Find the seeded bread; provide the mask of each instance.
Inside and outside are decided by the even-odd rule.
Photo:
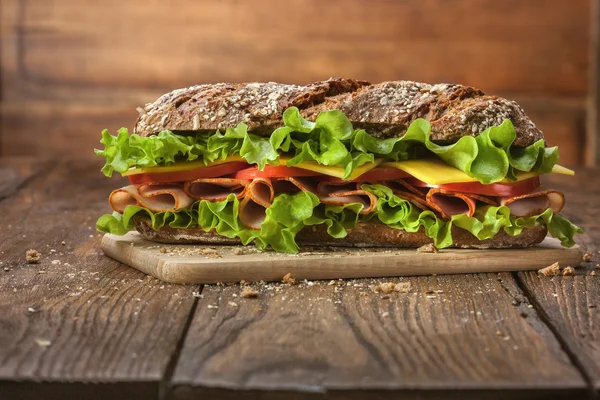
[[[514,124],[517,136],[514,146],[527,146],[542,138],[543,134],[526,115],[523,110],[516,102],[485,94],[480,90],[471,87],[454,84],[440,84],[432,85],[409,81],[395,81],[372,84],[365,81],[336,78],[303,86],[275,83],[204,84],[175,90],[162,96],[154,102],[138,108],[140,114],[133,131],[142,136],[149,136],[166,129],[183,134],[234,127],[241,122],[245,122],[253,133],[266,136],[282,124],[282,112],[292,106],[298,107],[304,117],[313,120],[320,111],[339,109],[350,119],[354,127],[364,129],[374,137],[397,137],[403,135],[411,122],[418,118],[424,118],[432,124],[431,140],[440,143],[451,143],[463,136],[476,136],[487,128],[501,123],[505,119],[510,119]]]
[[[349,230],[347,237],[340,239],[334,239],[326,231],[325,225],[319,225],[305,228],[297,234],[296,241],[299,245],[316,246],[367,247],[396,247],[411,248],[433,243],[432,239],[426,236],[422,229],[414,233],[388,227],[382,224],[368,222],[358,223],[356,228]],[[213,232],[206,232],[198,228],[178,228],[164,227],[157,231],[153,230],[150,219],[144,217],[136,216],[134,221],[137,231],[148,240],[165,243],[199,243],[224,245],[241,244],[238,239],[221,236]],[[469,232],[457,227],[452,227],[453,247],[485,249],[490,248],[518,248],[529,247],[542,242],[547,233],[546,226],[538,225],[523,231],[520,235],[510,236],[501,230],[494,238],[480,241]]]

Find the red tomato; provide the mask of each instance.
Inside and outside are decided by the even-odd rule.
[[[235,178],[238,179],[242,179],[251,180],[255,178],[273,178],[288,177],[311,176],[318,176],[323,174],[299,168],[283,166],[271,166],[267,165],[262,172],[256,167],[247,168],[237,172]]]
[[[248,166],[247,162],[231,162],[223,164],[210,167],[187,170],[168,172],[144,173],[127,176],[132,184],[139,184],[149,182],[178,182],[189,181],[201,178],[211,178],[220,177],[234,173]]]
[[[506,184],[502,183],[484,184],[477,182],[471,182],[447,184],[435,185],[430,185],[415,178],[406,179],[406,182],[414,186],[421,187],[433,187],[465,193],[471,193],[491,196],[508,197],[517,196],[528,193],[540,186],[539,177],[535,177],[514,183]]]

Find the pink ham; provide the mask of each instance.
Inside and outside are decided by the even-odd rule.
[[[512,215],[519,217],[526,217],[542,213],[547,209],[550,208],[553,213],[559,213],[564,206],[565,202],[564,194],[555,190],[550,190],[543,186],[540,186],[531,192],[523,195],[511,197],[503,197],[499,198],[500,204],[507,206],[510,210]]]
[[[192,181],[185,182],[184,186],[184,190],[187,195],[195,199],[211,201],[220,201],[225,200],[230,193],[234,193],[238,199],[243,198],[245,194],[246,188],[250,182],[246,180],[235,179],[231,178],[203,178]]]
[[[188,207],[195,201],[185,193],[181,185],[175,184],[163,184],[145,183],[138,185],[130,185],[113,191],[109,197],[109,202],[112,209],[122,214],[128,205],[139,205],[148,209],[154,212],[160,212],[171,211]]]
[[[272,183],[269,179],[261,178],[256,178],[248,184],[245,192],[245,196],[240,205],[239,212],[240,219],[243,224],[249,228],[259,230],[266,217],[266,210],[273,202],[275,195],[275,191]]]
[[[437,212],[445,219],[451,219],[452,215],[463,214],[468,214],[471,218],[474,214],[476,207],[476,201],[480,201],[492,205],[498,205],[495,201],[485,196],[469,193],[464,193],[435,188],[431,188],[427,194],[426,201],[430,208]]]
[[[360,212],[360,214],[368,214],[374,211],[377,205],[377,197],[371,193],[360,188],[361,183],[350,182],[348,183],[343,182],[335,183],[323,181],[317,185],[317,195],[321,203],[329,205],[345,205],[353,203],[359,203],[363,204],[363,208]]]

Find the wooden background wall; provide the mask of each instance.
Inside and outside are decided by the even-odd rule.
[[[261,80],[306,83],[338,75],[375,81],[398,79],[465,83],[518,101],[545,133],[550,145],[559,144],[564,164],[595,163],[596,97],[595,68],[597,58],[590,51],[598,47],[591,21],[597,12],[594,0],[264,0],[181,0],[174,2],[159,0],[1,0],[0,84],[0,155],[71,155],[92,157],[102,128],[131,127],[137,115],[135,108],[174,88],[205,82]]]

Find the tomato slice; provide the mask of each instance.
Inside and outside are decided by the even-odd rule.
[[[249,180],[257,178],[280,178],[285,177],[318,176],[323,174],[317,172],[294,167],[288,167],[283,165],[277,166],[271,166],[267,165],[262,172],[256,166],[238,171],[235,176],[236,179],[244,179]]]
[[[479,182],[471,182],[447,184],[435,185],[431,185],[414,178],[406,179],[406,182],[414,186],[421,187],[434,187],[458,192],[479,194],[488,196],[509,197],[517,196],[528,193],[540,186],[540,181],[538,176],[532,178],[509,184],[499,183],[487,184],[483,184]]]
[[[220,177],[235,173],[247,167],[249,164],[245,162],[231,162],[210,167],[198,168],[198,169],[167,172],[151,173],[144,173],[131,175],[127,176],[132,184],[139,184],[149,182],[161,183],[170,182],[178,182],[189,181],[201,178],[211,178]]]

